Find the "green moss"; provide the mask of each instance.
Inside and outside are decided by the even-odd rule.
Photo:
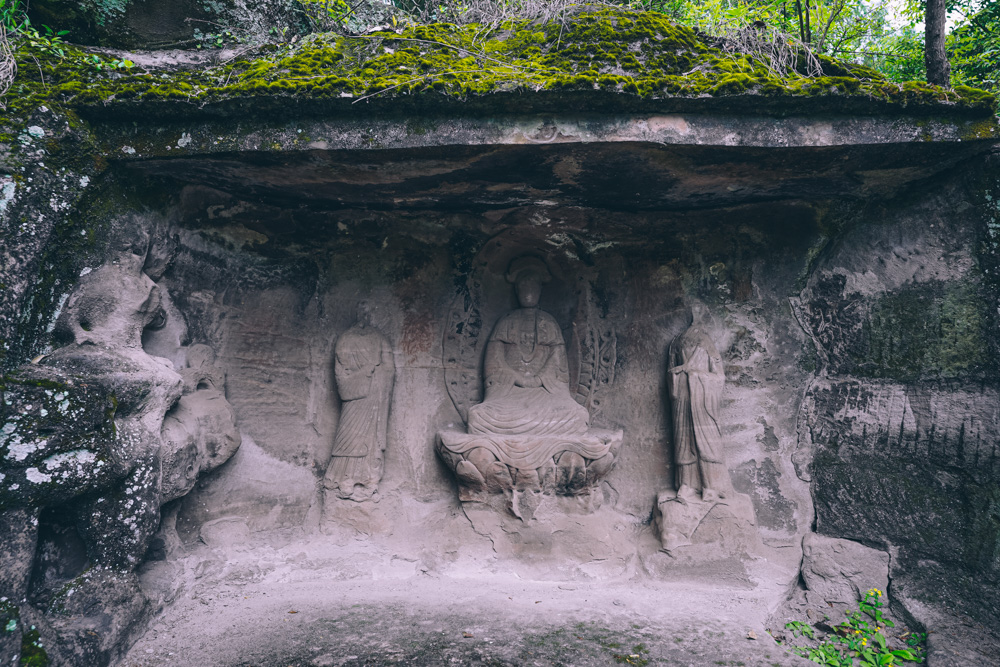
[[[996,100],[995,95],[987,91],[962,85],[954,86],[954,91],[963,98],[972,103],[996,104]]]
[[[821,57],[825,76],[813,79],[793,73],[787,78],[773,78],[763,64],[746,55],[724,54],[692,30],[672,23],[661,14],[609,9],[580,13],[570,24],[509,22],[484,38],[478,25],[433,24],[407,27],[401,33],[383,32],[357,37],[323,34],[311,35],[294,47],[273,47],[252,59],[235,61],[216,68],[168,74],[100,74],[79,63],[75,50],[62,61],[22,46],[17,53],[22,73],[8,97],[14,100],[14,112],[43,103],[106,108],[152,102],[187,102],[199,107],[236,100],[262,97],[331,100],[348,105],[363,97],[396,98],[426,95],[463,99],[512,91],[597,90],[648,99],[719,97],[751,95],[805,97],[850,95],[903,106],[947,104],[991,114],[995,102],[989,93],[961,87],[951,91],[925,84],[892,84],[870,69]]]
[[[39,632],[33,625],[32,628],[22,636],[20,667],[46,667],[51,663],[41,641],[41,637]]]
[[[864,344],[857,349],[855,359],[858,374],[909,381],[929,377],[952,378],[966,377],[988,371],[994,366],[989,340],[989,319],[984,305],[988,301],[980,296],[976,287],[967,283],[949,283],[936,282],[909,285],[877,300],[863,330]]]
[[[971,140],[992,139],[997,137],[997,127],[995,122],[991,119],[985,119],[973,122],[960,128],[960,138],[963,140]]]
[[[885,79],[883,75],[875,69],[858,64],[839,61],[824,55],[819,55],[818,58],[821,64],[824,75],[835,77],[840,77],[853,78],[862,80],[881,81]]]

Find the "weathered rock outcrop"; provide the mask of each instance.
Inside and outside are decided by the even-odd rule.
[[[975,620],[965,628],[989,626],[994,634],[959,640],[988,655],[1000,645],[995,619],[997,612],[995,591],[1000,579],[1000,529],[997,500],[1000,495],[1000,363],[997,312],[996,170],[993,166],[911,207],[886,206],[881,221],[856,225],[818,262],[801,299],[802,318],[815,343],[820,371],[807,390],[800,418],[801,446],[812,451],[812,486],[819,532],[877,547],[892,554],[892,591],[904,592],[917,618],[927,624],[956,624],[928,611],[927,599]],[[982,592],[965,598],[969,577],[976,578]]]
[[[105,47],[150,49],[205,46],[214,46],[219,42],[234,43],[241,39],[259,38],[271,31],[298,31],[305,27],[305,18],[298,9],[296,0],[268,0],[252,3],[241,0],[226,0],[211,2],[201,2],[197,0],[172,0],[168,2],[153,0],[35,0],[28,5],[29,16],[35,25],[57,26],[59,30],[68,30],[67,42]]]
[[[23,651],[41,651],[57,664],[91,665],[105,664],[124,649],[142,627],[151,609],[134,573],[144,557],[151,537],[159,529],[161,504],[190,490],[197,475],[229,458],[239,443],[230,408],[218,390],[197,386],[206,382],[208,355],[196,348],[197,367],[184,370],[193,393],[181,398],[184,381],[168,360],[150,356],[142,348],[142,332],[162,325],[165,314],[159,287],[142,272],[143,259],[127,252],[112,256],[99,269],[85,271],[54,326],[54,340],[65,344],[7,375],[2,386],[0,454],[4,464],[0,476],[0,509],[10,572],[1,591],[8,619],[0,650],[5,662],[16,660]],[[214,400],[220,407],[205,407],[204,400]],[[180,442],[177,433],[186,433],[190,442]],[[58,524],[65,537],[50,531]],[[221,431],[224,444],[211,437]],[[198,448],[211,451],[198,459]]]
[[[990,148],[1000,135],[990,99],[973,90],[891,85],[868,71],[828,62],[825,76],[773,80],[745,57],[728,58],[699,36],[647,14],[600,10],[568,26],[523,26],[491,41],[489,52],[509,65],[490,69],[470,54],[469,73],[445,76],[470,34],[458,27],[426,26],[351,38],[323,36],[216,67],[182,72],[84,74],[75,49],[61,67],[37,53],[45,87],[28,67],[8,114],[0,192],[3,252],[0,329],[5,351],[0,466],[0,595],[0,660],[39,648],[69,665],[106,664],[121,654],[152,612],[185,584],[171,567],[201,543],[221,553],[266,531],[311,535],[390,551],[403,569],[442,577],[474,567],[532,578],[718,577],[750,587],[761,577],[802,604],[846,604],[863,589],[888,585],[898,618],[948,626],[957,613],[931,593],[944,589],[982,629],[981,646],[990,646],[1000,554],[997,275],[1000,253],[1000,179]],[[453,480],[434,454],[436,433],[470,432],[470,416],[513,367],[529,370],[510,393],[535,397],[527,416],[477,415],[498,451],[519,451],[503,431],[566,418],[578,440],[589,427],[619,434],[611,463],[594,475],[564,447],[525,469],[517,502],[459,504]],[[658,491],[675,486],[685,432],[709,425],[715,426],[703,446],[736,508],[716,504],[688,517],[690,542],[661,551],[649,522]],[[514,258],[540,259],[552,276],[542,296],[517,311],[505,275]],[[669,374],[710,373],[711,401],[671,414]],[[697,302],[708,312],[690,354],[668,363],[669,344],[688,328]],[[338,351],[363,299],[373,303],[372,336]],[[521,309],[546,313],[504,325],[501,363],[484,361],[493,325]],[[538,343],[564,348],[548,378],[535,379]],[[337,365],[363,371],[372,400],[361,403]],[[376,576],[362,553],[343,576]],[[330,461],[363,450],[371,464]],[[970,643],[939,648],[960,655]]]

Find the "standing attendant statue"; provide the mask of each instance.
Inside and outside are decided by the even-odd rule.
[[[703,304],[695,302],[691,307],[693,323],[671,343],[668,354],[668,385],[672,414],[675,487],[658,493],[654,517],[663,550],[675,557],[682,548],[687,550],[685,557],[698,559],[726,557],[735,553],[754,552],[761,547],[752,500],[746,495],[735,492],[726,462],[721,424],[721,401],[725,380],[722,358],[707,332],[710,313]]]
[[[325,489],[341,498],[359,501],[370,499],[375,494],[383,473],[384,451],[386,447],[388,418],[395,373],[392,349],[386,337],[368,323],[366,314],[362,312],[356,325],[341,335],[335,346],[335,376],[338,392],[342,401],[342,408],[331,458],[324,480]]]
[[[731,496],[733,492],[731,478],[725,463],[723,439],[720,423],[720,406],[725,377],[720,354],[703,327],[709,315],[703,304],[695,303],[692,307],[692,325],[672,342],[669,353],[668,385],[673,417],[673,442],[677,497],[681,499],[691,499],[699,492],[703,501],[712,502]]]

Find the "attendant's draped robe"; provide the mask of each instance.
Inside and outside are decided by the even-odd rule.
[[[395,371],[391,347],[383,335],[371,327],[355,327],[342,334],[335,347],[335,370],[338,392],[343,403],[330,463],[325,478],[326,487],[337,492],[340,497],[362,499],[373,495],[382,476],[389,407]]]
[[[720,417],[720,406],[725,377],[721,357],[708,335],[699,326],[694,325],[673,342],[669,354],[671,367],[668,373],[668,387],[672,405],[674,462],[676,466],[676,481],[678,489],[685,485],[695,490],[711,489],[725,496],[732,493],[731,480],[724,459],[724,449]]]

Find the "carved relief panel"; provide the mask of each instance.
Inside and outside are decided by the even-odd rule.
[[[550,494],[593,498],[595,508],[600,502],[595,490],[613,466],[624,432],[593,428],[593,417],[599,412],[601,398],[613,381],[616,358],[616,335],[609,322],[595,316],[588,280],[581,274],[573,281],[555,278],[552,264],[540,253],[505,247],[502,241],[496,239],[481,252],[476,270],[457,296],[445,331],[444,348],[445,376],[449,392],[465,425],[438,433],[438,453],[458,479],[460,500],[484,502],[494,495]],[[543,293],[551,284],[558,295],[543,304]],[[560,319],[573,322],[568,331],[560,325]],[[513,301],[516,307],[505,312],[501,307]],[[567,283],[577,289],[568,300]]]
[[[669,553],[690,545],[707,546],[710,556],[723,556],[737,545],[738,551],[758,543],[754,511],[749,496],[735,493],[726,460],[722,398],[726,379],[722,358],[710,334],[711,313],[704,304],[695,301],[691,306],[691,325],[670,343],[667,358],[667,382],[674,477],[674,488],[659,493],[654,514],[663,550]]]

